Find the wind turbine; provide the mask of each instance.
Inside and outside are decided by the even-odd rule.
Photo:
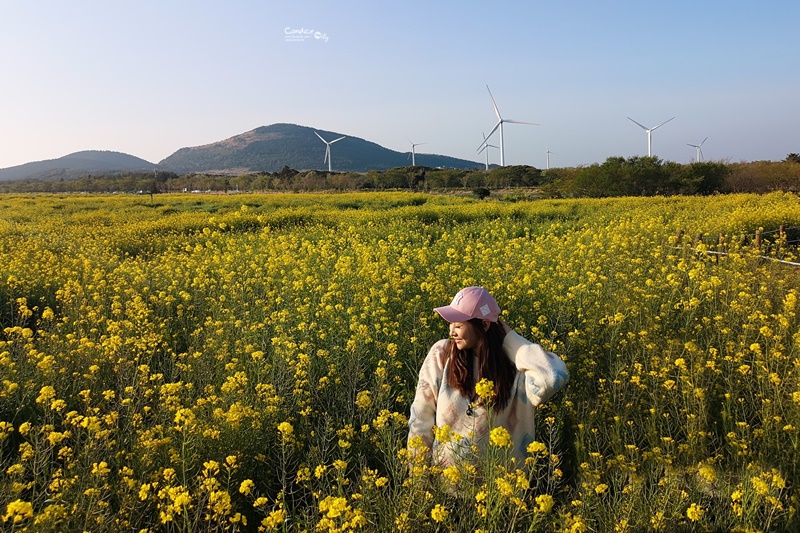
[[[701,161],[703,156],[701,148],[702,146],[708,138],[707,136],[699,145],[695,145],[687,143],[687,145],[692,147],[696,149],[696,162],[700,162]]]
[[[549,170],[550,166],[550,153],[555,154],[548,149],[546,151],[546,158],[547,156],[546,165],[546,169]]]
[[[651,128],[648,128],[629,117],[626,117],[630,120],[639,126],[646,131],[647,135],[648,143],[648,157],[652,156],[652,142],[651,133],[656,129],[662,126],[668,122],[674,119],[676,117],[673,117],[666,121],[658,125]]]
[[[426,143],[414,143],[409,140],[410,143],[412,147],[412,151],[411,155],[412,159],[412,166],[415,166],[415,147],[418,145],[428,144]]]
[[[485,150],[486,152],[486,160],[485,167],[488,172],[489,168],[489,152],[488,148],[500,148],[497,146],[488,144],[488,139],[485,134],[482,133],[484,139],[484,143],[481,148],[478,149],[478,153],[479,153]]]
[[[499,128],[500,134],[500,165],[505,167],[504,158],[504,144],[503,123],[510,123],[530,125],[540,125],[535,123],[524,122],[508,119],[503,119],[497,107],[491,92],[487,84],[487,90],[490,96],[494,110],[498,119],[499,120],[486,138],[488,140],[495,131]],[[487,143],[486,139],[481,146]]]
[[[332,172],[331,163],[331,155],[330,146],[334,143],[345,138],[345,136],[340,137],[334,140],[329,142],[327,141],[315,131],[313,132],[326,144],[326,148],[325,157],[323,163],[327,161],[328,165],[328,172],[330,173]]]

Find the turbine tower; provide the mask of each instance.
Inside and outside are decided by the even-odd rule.
[[[330,146],[334,143],[345,138],[345,136],[340,137],[334,140],[329,142],[327,141],[315,131],[313,132],[326,144],[326,148],[325,157],[323,163],[327,161],[328,165],[328,172],[331,173],[332,171]]]
[[[648,128],[629,117],[626,117],[630,120],[639,126],[646,131],[647,135],[648,145],[648,157],[652,157],[652,140],[651,133],[656,129],[662,126],[668,122],[674,119],[675,117],[670,118],[670,119],[658,125],[651,128]]]
[[[484,139],[484,143],[481,148],[478,149],[478,153],[479,153],[485,150],[486,154],[485,168],[488,172],[489,168],[489,152],[488,148],[500,148],[494,145],[488,144],[488,139],[485,134],[482,133]]]
[[[546,170],[549,170],[550,168],[550,154],[554,154],[554,152],[551,152],[548,148],[546,151]]]
[[[412,159],[412,166],[415,166],[415,147],[418,145],[428,144],[426,143],[414,143],[409,140],[410,143],[412,147],[411,157]]]
[[[486,86],[490,96],[495,113],[498,119],[498,121],[482,145],[483,146],[495,131],[499,128],[500,134],[500,166],[505,166],[504,159],[504,140],[503,123],[510,123],[530,125],[540,125],[535,123],[524,122],[502,118],[488,85]]]
[[[701,148],[702,146],[708,138],[707,136],[699,145],[696,145],[687,143],[687,145],[692,147],[696,149],[696,162],[701,162],[703,156]]]

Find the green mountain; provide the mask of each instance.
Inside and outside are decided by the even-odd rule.
[[[106,174],[136,171],[154,171],[158,166],[143,159],[123,153],[111,151],[98,151],[90,150],[77,152],[55,159],[26,163],[21,165],[0,169],[0,181],[8,181],[22,179],[32,179],[49,180],[62,178],[71,179],[96,174]]]
[[[326,145],[315,135],[315,131],[329,143],[345,134],[290,124],[274,124],[255,129],[219,142],[197,147],[182,148],[160,162],[158,168],[179,173],[217,173],[276,172],[287,166],[296,170],[327,170],[328,166],[324,161]],[[332,170],[340,172],[346,171],[365,172],[371,170],[381,170],[410,165],[409,152],[397,152],[360,138],[348,136],[331,145]],[[427,154],[416,154],[415,161],[419,166],[468,169],[480,167],[481,163],[441,155]]]

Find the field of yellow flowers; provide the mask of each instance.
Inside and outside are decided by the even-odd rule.
[[[45,532],[344,531],[545,531],[554,532],[791,531],[798,527],[800,396],[799,268],[793,234],[800,225],[800,201],[791,194],[591,200],[479,201],[465,197],[401,193],[337,195],[1,196],[0,214],[0,530]],[[432,307],[446,304],[461,286],[482,284],[496,296],[512,328],[565,358],[572,377],[566,388],[538,412],[537,433],[525,470],[510,468],[506,435],[496,431],[481,464],[443,469],[423,464],[406,448],[407,418],[419,367],[429,346],[448,332]]]

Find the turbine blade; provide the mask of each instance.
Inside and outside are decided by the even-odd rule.
[[[699,146],[701,146],[705,143],[708,138],[707,136],[700,144]]]
[[[490,132],[488,136],[485,136],[484,142],[479,146],[479,148],[485,144],[487,144],[488,139],[491,138],[492,135],[502,123],[502,118],[494,127]]]
[[[639,126],[643,129],[647,131],[648,129],[647,127],[641,124],[629,117],[626,117],[630,120]]]
[[[509,119],[504,119],[503,121],[507,123],[511,123],[529,125],[540,125],[542,124],[526,122],[513,120]]]
[[[495,101],[489,88],[487,83],[487,90],[489,93],[492,103],[495,112],[498,118],[498,119],[502,121],[502,118],[496,105]]]
[[[314,130],[315,136],[316,134],[318,138],[327,144],[327,141],[315,131]]]
[[[329,144],[332,144],[336,142],[345,138],[346,138],[346,136],[342,136],[342,137],[336,139],[330,142]]]
[[[658,125],[653,127],[650,131],[652,131],[660,127],[674,119],[676,117],[673,117],[668,120]]]

